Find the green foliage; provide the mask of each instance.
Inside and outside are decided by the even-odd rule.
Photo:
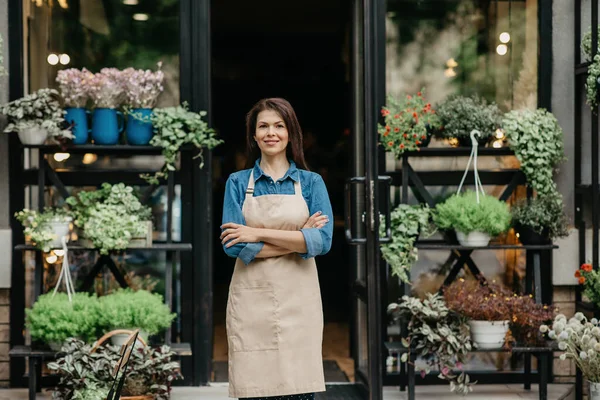
[[[164,303],[161,295],[151,293],[145,290],[133,291],[129,289],[125,289],[116,291],[109,295],[100,298],[100,306],[101,312],[99,320],[100,325],[104,330],[123,329],[139,329],[146,332],[150,335],[156,334],[169,327],[176,316],[176,314],[170,312],[168,306]]]
[[[61,208],[47,208],[42,212],[26,209],[15,213],[15,218],[24,226],[24,235],[30,238],[31,242],[39,249],[49,253],[50,249],[50,244],[57,238],[49,224],[54,221],[67,222],[72,220],[67,211]]]
[[[414,348],[418,356],[422,357],[428,362],[424,370],[427,374],[434,368],[440,371],[439,378],[449,381],[451,391],[455,393],[465,395],[472,391],[472,384],[468,375],[461,371],[458,376],[454,374],[453,369],[461,369],[472,347],[469,326],[465,318],[453,312],[448,308],[439,294],[428,294],[424,300],[404,295],[400,304],[392,303],[388,306],[388,311],[396,321],[402,319],[408,321],[408,336],[402,339],[403,346]],[[410,361],[408,352],[402,355],[402,362]]]
[[[556,166],[565,159],[563,143],[563,131],[553,114],[543,109],[534,110],[514,110],[506,114],[503,120],[503,128],[510,145],[521,164],[521,168],[527,178],[528,185],[540,195],[549,195],[557,192],[556,185],[553,180],[553,173]]]
[[[598,87],[600,79],[600,54],[597,54],[591,63],[588,68],[588,74],[586,80],[586,100],[588,104],[591,108],[595,110],[598,105]]]
[[[481,134],[482,139],[491,137],[499,126],[502,115],[501,111],[495,103],[489,103],[484,99],[475,95],[467,97],[458,95],[451,95],[447,99],[437,106],[436,111],[442,126],[436,136],[447,139],[452,138],[461,138],[468,139],[472,130],[478,130]]]
[[[480,203],[477,204],[476,193],[472,191],[467,191],[463,193],[453,195],[444,202],[437,205],[433,215],[433,219],[438,228],[446,230],[452,229],[465,234],[476,231],[486,233],[492,236],[495,236],[506,231],[510,227],[511,215],[507,204],[492,196],[479,194]]]
[[[166,177],[169,171],[175,171],[175,166],[180,148],[185,145],[192,145],[199,149],[197,156],[202,160],[203,148],[211,150],[224,141],[217,139],[215,131],[211,128],[209,128],[207,122],[202,119],[206,114],[205,110],[197,113],[190,111],[186,103],[180,106],[155,109],[152,114],[151,120],[155,133],[150,142],[151,145],[161,147],[165,162],[163,168],[152,176],[145,174],[141,176],[151,184],[158,185],[160,178]],[[200,168],[203,168],[203,161],[201,161]]]
[[[430,210],[426,205],[422,206],[421,205],[413,206],[406,204],[399,204],[391,213],[391,243],[386,243],[381,245],[381,251],[384,258],[390,266],[392,274],[398,277],[401,281],[406,282],[410,281],[408,274],[412,265],[418,260],[418,251],[414,245],[420,233],[429,236],[435,232],[429,221]],[[384,229],[383,223],[380,227]],[[380,234],[384,235],[385,231]]]
[[[8,75],[7,71],[4,66],[4,52],[3,39],[1,34],[0,37],[0,77],[6,75]]]
[[[568,219],[564,212],[564,207],[562,197],[558,193],[545,196],[532,198],[531,200],[524,199],[511,208],[513,226],[520,225],[529,227],[540,235],[548,235],[549,240],[561,237],[566,237],[568,234]]]
[[[599,306],[600,304],[600,273],[597,269],[593,269],[592,264],[585,263],[575,272],[575,277],[578,278],[579,284],[583,286],[583,292],[584,296],[590,300],[594,305]]]
[[[120,346],[101,345],[96,352],[92,352],[92,346],[79,340],[69,339],[63,347],[64,356],[48,364],[48,368],[58,374],[60,379],[56,389],[53,393],[53,400],[64,400],[79,399],[92,400],[98,398],[104,399],[107,397],[85,397],[86,394],[93,393],[97,390],[103,393],[112,383],[113,379],[112,374],[120,359]],[[123,396],[153,395],[155,400],[169,400],[173,380],[182,379],[179,363],[171,360],[176,355],[167,345],[156,348],[144,347],[137,347],[131,354],[127,369],[127,375],[122,392]]]
[[[86,387],[74,391],[71,400],[106,400],[109,390],[106,386],[101,386],[95,381],[92,380],[88,382]]]
[[[26,309],[26,324],[33,340],[38,340],[45,343],[56,342],[63,342],[68,338],[75,337],[87,341],[95,340],[97,336],[98,308],[97,298],[86,293],[75,293],[72,297],[72,302],[69,302],[68,295],[60,292],[55,295],[48,293],[40,296],[31,309]]]
[[[588,61],[592,59],[592,48],[591,27],[589,27],[586,33],[583,35],[581,43],[581,48],[582,46],[583,53]],[[600,33],[600,27],[599,29],[599,35]],[[599,42],[599,48],[600,46],[600,40]]]
[[[101,189],[94,192],[81,191],[75,196],[69,197],[66,201],[72,208],[75,219],[75,225],[83,228],[85,236],[92,241],[95,247],[99,249],[101,254],[107,254],[112,250],[122,250],[127,248],[132,238],[145,236],[148,228],[147,221],[151,220],[151,212],[150,208],[142,204],[134,192],[133,188],[122,183],[114,185],[104,183]]]
[[[63,110],[59,101],[60,97],[58,91],[51,89],[40,89],[40,90],[6,104],[0,110],[1,113],[7,116],[9,123],[3,132],[18,132],[33,128],[41,127],[47,131],[50,137],[73,138],[71,131],[64,128],[67,124],[64,118],[66,112]]]

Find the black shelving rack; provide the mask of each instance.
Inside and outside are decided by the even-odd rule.
[[[421,251],[449,251],[452,265],[442,287],[451,283],[465,267],[476,277],[482,274],[470,255],[475,251],[512,250],[526,250],[526,266],[524,287],[520,288],[524,293],[533,295],[536,303],[552,304],[552,251],[558,247],[554,244],[540,245],[529,245],[497,243],[491,242],[487,247],[468,247],[458,244],[455,238],[445,237],[441,240],[419,240],[415,246]],[[436,201],[426,188],[430,186],[458,186],[465,171],[445,171],[437,170],[415,171],[410,164],[410,159],[420,157],[446,157],[469,156],[472,148],[445,148],[423,148],[416,152],[405,152],[402,157],[402,166],[399,170],[386,171],[385,175],[391,176],[391,186],[400,189],[400,203],[409,203],[409,190],[419,202],[427,205],[431,208],[435,207]],[[508,351],[514,354],[522,354],[524,358],[524,372],[477,372],[469,373],[473,379],[481,383],[522,383],[526,389],[530,389],[533,382],[539,383],[539,400],[547,400],[547,384],[552,381],[552,347],[521,347],[517,346]],[[520,169],[495,169],[493,170],[479,170],[478,174],[483,185],[506,185],[499,198],[505,202],[517,188],[526,184],[525,176]],[[415,384],[443,384],[436,374],[428,375],[423,378],[415,376],[414,365],[407,363],[401,363],[399,371],[387,372],[384,381],[388,384],[399,385],[401,391],[408,390],[408,400],[415,400]],[[478,156],[483,157],[503,157],[515,155],[510,148],[478,148]],[[389,351],[398,354],[410,351],[397,342],[391,342],[384,338],[386,356]],[[472,171],[467,174],[465,185],[474,185],[474,175]],[[532,357],[538,357],[538,372],[532,372]],[[402,285],[400,295],[409,293],[408,285]],[[495,349],[484,352],[507,352],[507,349]],[[401,326],[401,331],[406,332],[406,326]],[[388,274],[388,280],[397,279]],[[383,299],[387,301],[388,296],[384,294]]]
[[[98,186],[105,182],[144,186],[147,190],[145,194],[149,196],[154,188],[147,183],[140,177],[140,173],[150,173],[155,171],[103,169],[83,170],[78,169],[68,170],[55,169],[48,163],[47,156],[58,153],[83,154],[90,153],[118,157],[127,157],[141,155],[159,155],[162,149],[154,146],[140,146],[120,145],[108,146],[88,144],[63,146],[53,145],[22,145],[13,140],[13,151],[18,151],[21,155],[21,166],[25,152],[36,149],[38,167],[34,169],[21,170],[21,192],[27,187],[37,188],[38,210],[43,211],[45,204],[45,195],[47,187],[54,187],[64,200],[70,195],[66,187],[91,186]],[[166,229],[166,241],[153,241],[152,247],[136,247],[122,251],[153,251],[166,253],[165,277],[165,303],[173,310],[173,293],[179,283],[173,279],[176,263],[181,262],[181,271],[195,271],[194,253],[192,243],[199,235],[200,224],[195,224],[195,218],[188,216],[182,219],[182,241],[174,241],[172,236],[173,204],[175,197],[175,184],[182,185],[182,204],[183,212],[193,212],[191,198],[196,188],[193,168],[197,168],[197,164],[191,161],[194,155],[193,146],[181,149],[181,158],[182,164],[180,170],[171,172],[159,184],[167,186]],[[53,354],[24,345],[24,338],[11,335],[11,349],[9,353],[15,362],[25,358],[29,359],[29,372],[26,378],[29,389],[30,399],[34,399],[41,386],[40,362],[44,359],[51,359]],[[19,275],[22,281],[21,285],[14,287],[11,296],[24,306],[25,286],[21,252],[35,252],[36,256],[33,284],[33,302],[44,290],[44,269],[42,252],[32,245],[25,244],[21,233],[21,240],[14,243],[13,265],[20,265]],[[86,291],[91,288],[96,277],[106,268],[112,273],[122,288],[128,284],[113,260],[114,254],[99,255],[95,264],[78,289]],[[180,356],[191,356],[193,346],[188,342],[182,341],[191,337],[184,332],[177,338],[172,337],[172,328],[166,331],[164,340]],[[70,243],[67,248],[73,252],[94,252],[97,250],[84,247],[76,243]],[[24,307],[20,308],[13,307],[12,312],[20,315],[10,315],[13,321],[24,321]],[[193,288],[183,283],[182,278],[180,298],[191,297]],[[182,310],[196,307],[192,304],[179,304]],[[192,316],[187,316],[185,324],[193,320]],[[189,360],[181,359],[184,366]],[[16,330],[23,326],[12,326]]]
[[[575,225],[578,230],[579,265],[591,261],[594,270],[598,270],[599,266],[600,234],[600,195],[599,162],[598,156],[600,147],[599,143],[598,106],[592,108],[583,101],[588,73],[592,61],[582,60],[582,31],[587,31],[588,27],[582,25],[582,17],[590,12],[591,48],[591,60],[598,54],[598,0],[591,1],[587,10],[582,6],[582,0],[576,0],[574,9],[575,23],[574,47],[575,51],[575,69],[574,145],[575,158],[574,162],[575,174],[574,184],[575,202]],[[600,313],[598,306],[583,300],[581,286],[578,286],[576,293],[576,310],[599,317]],[[578,367],[576,373],[576,400],[581,400],[583,396],[583,376]],[[591,158],[591,181],[584,183],[583,178],[584,161]],[[586,229],[591,227],[591,260],[587,259],[588,248]],[[584,137],[591,139],[591,146],[585,149],[591,152],[583,155],[584,145]],[[584,130],[584,115],[589,109],[590,127]],[[591,224],[585,222],[588,217],[591,212]],[[600,87],[600,83],[596,82],[596,88]]]

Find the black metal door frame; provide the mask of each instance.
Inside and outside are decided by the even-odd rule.
[[[211,153],[205,151],[203,170],[198,167],[199,160],[192,159],[190,154],[182,159],[181,177],[182,185],[182,211],[189,223],[182,223],[182,241],[193,243],[193,252],[182,252],[181,262],[182,330],[181,341],[191,343],[192,356],[182,358],[182,365],[185,376],[184,384],[197,386],[209,383],[211,374],[213,327],[212,234],[212,191],[199,189],[212,187]],[[210,0],[180,0],[180,100],[188,102],[192,110],[207,110],[210,125],[211,107],[210,95],[211,71]],[[24,41],[22,0],[9,0],[8,5],[9,99],[13,100],[24,96]],[[12,268],[10,298],[10,346],[24,344],[25,274],[20,253],[15,253],[12,259]],[[22,183],[23,171],[23,155],[16,135],[9,135],[9,177],[10,185],[9,210],[10,216],[23,208],[25,201]],[[25,364],[23,359],[12,359],[10,366],[10,383],[12,387],[22,386]],[[23,232],[19,224],[12,218],[12,245],[24,244]]]

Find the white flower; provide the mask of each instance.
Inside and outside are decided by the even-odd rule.
[[[587,359],[587,355],[586,352],[582,351],[581,351],[579,355],[579,356],[581,360],[585,360]]]
[[[563,331],[563,333],[562,331],[558,337],[559,340],[568,340],[569,336],[568,332],[567,331]]]
[[[561,359],[559,360],[564,360],[562,361],[566,360],[567,357],[565,353],[561,354],[559,358]]]
[[[541,333],[545,333],[548,332],[549,329],[548,326],[544,325],[541,325],[539,329]]]
[[[584,314],[580,312],[577,312],[574,317],[575,319],[579,321],[583,321],[585,318]]]
[[[593,347],[595,348],[593,349],[599,352],[600,352],[600,343],[596,343]]]
[[[548,333],[548,337],[552,340],[556,340],[557,336],[555,332],[556,331],[551,331]]]
[[[594,325],[598,325],[598,319],[594,318],[593,318],[589,321]]]
[[[559,342],[558,344],[558,348],[561,350],[566,350],[567,348],[567,344],[564,342]]]
[[[587,356],[591,358],[594,357],[595,353],[596,352],[592,349],[589,349],[587,352]]]
[[[588,344],[591,338],[588,335],[584,334],[581,338],[582,345],[583,344],[585,345]]]

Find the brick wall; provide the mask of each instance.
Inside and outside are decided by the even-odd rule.
[[[8,355],[9,347],[9,289],[0,289],[0,387],[8,387],[9,383],[9,359]]]

